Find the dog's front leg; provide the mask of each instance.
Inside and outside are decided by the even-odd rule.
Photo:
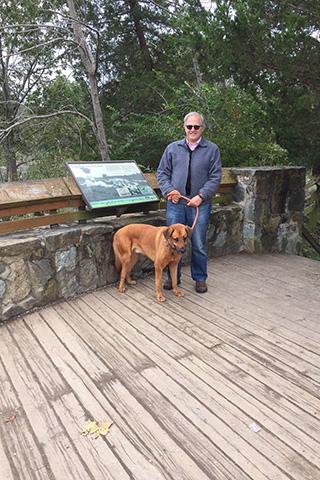
[[[155,275],[156,293],[157,299],[159,302],[163,302],[166,300],[162,287],[163,268],[155,263]]]
[[[173,293],[177,296],[180,297],[184,296],[184,292],[178,287],[177,282],[177,276],[178,264],[177,262],[173,262],[169,264],[169,267],[172,284]]]

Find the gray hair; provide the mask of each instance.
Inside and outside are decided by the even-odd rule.
[[[185,124],[189,117],[194,115],[198,115],[201,119],[202,126],[205,126],[205,121],[204,117],[201,113],[197,112],[190,112],[186,114],[184,118],[184,124]]]

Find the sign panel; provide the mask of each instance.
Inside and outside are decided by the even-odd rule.
[[[159,201],[157,196],[145,178],[135,161],[112,161],[108,162],[72,162],[66,164],[80,189],[87,204],[90,209],[110,207],[115,207],[125,205],[129,205]]]

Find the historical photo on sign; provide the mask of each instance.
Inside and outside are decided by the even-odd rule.
[[[87,204],[90,209],[106,207],[111,207],[124,205],[158,201],[159,199],[145,178],[135,161],[112,161],[110,162],[89,162],[67,163],[67,166],[75,179],[82,193]]]

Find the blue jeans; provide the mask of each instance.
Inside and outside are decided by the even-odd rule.
[[[211,203],[207,203],[200,205],[198,219],[193,232],[191,240],[191,275],[194,281],[205,281],[207,278],[207,258],[206,235],[211,213],[212,205]],[[191,227],[195,217],[196,209],[193,207],[186,207],[186,200],[180,200],[179,204],[175,204],[170,201],[167,202],[166,218],[168,226],[177,223],[181,223]],[[181,260],[178,266],[178,280],[180,280],[181,274]],[[168,268],[168,277],[170,281],[170,274]]]

